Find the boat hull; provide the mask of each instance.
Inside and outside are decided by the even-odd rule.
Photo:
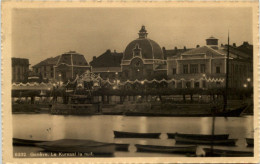
[[[70,115],[92,115],[98,113],[100,106],[99,104],[53,104],[51,110],[51,114],[55,114]]]
[[[206,156],[210,157],[214,156],[221,157],[253,157],[254,155],[254,153],[253,152],[245,151],[237,151],[229,150],[217,149],[213,149],[213,152],[211,148],[205,148],[203,149],[206,153]]]
[[[174,133],[167,133],[168,138],[173,139],[176,137],[174,136],[178,136],[180,137],[193,139],[204,140],[219,140],[228,139],[229,135],[230,134],[222,134],[212,135],[196,134],[190,134]]]
[[[218,145],[231,146],[235,146],[236,144],[237,139],[233,139],[217,140],[200,140],[185,138],[176,136],[175,138],[176,142],[176,144],[185,144],[206,145]]]
[[[201,112],[194,113],[192,112],[180,113],[176,112],[176,113],[173,111],[169,113],[167,112],[163,112],[163,111],[160,113],[153,111],[155,112],[144,112],[132,111],[128,111],[123,114],[126,116],[142,116],[159,117],[211,117],[213,116],[212,113],[208,112],[207,113],[203,112],[199,113]],[[215,117],[239,117],[243,111],[244,111],[247,106],[248,105],[244,105],[244,106],[231,110],[223,112],[219,112],[214,114]]]
[[[35,144],[44,142],[48,142],[47,141],[37,140],[31,140],[25,139],[13,138],[13,145],[16,146],[37,146]]]
[[[46,151],[53,152],[73,153],[77,152],[80,153],[105,154],[113,154],[115,150],[115,144],[111,143],[105,143],[89,140],[78,140],[68,139],[64,139],[62,140],[52,141],[34,144]]]
[[[144,145],[136,144],[137,152],[147,152],[164,153],[177,153],[186,154],[188,153],[195,154],[196,152],[197,147],[195,146],[178,147],[174,146],[164,146],[148,145]]]
[[[128,151],[129,147],[129,144],[121,144],[115,143],[116,149],[116,151]]]
[[[160,133],[140,133],[126,132],[114,131],[114,137],[117,138],[160,138],[158,137],[162,134]]]
[[[246,138],[247,145],[250,146],[254,146],[254,139],[252,138]]]

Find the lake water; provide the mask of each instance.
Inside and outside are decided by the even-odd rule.
[[[130,143],[129,152],[116,152],[115,156],[127,157],[148,156],[180,156],[182,155],[170,154],[144,153],[136,152],[134,144],[147,144],[156,145],[175,146],[175,139],[167,139],[166,133],[170,132],[189,133],[211,134],[212,121],[212,117],[140,117],[118,116],[101,115],[89,116],[67,116],[43,114],[13,114],[13,137],[26,139],[45,140],[70,139],[89,139],[103,142],[126,143]],[[242,117],[231,117],[227,118],[221,117],[217,117],[215,121],[215,134],[221,134],[226,133],[230,134],[230,138],[238,139],[237,146],[233,147],[217,146],[215,147],[232,150],[236,150],[253,151],[253,148],[247,147],[246,144],[245,138],[253,138],[253,116],[244,116]],[[113,130],[146,133],[158,132],[162,133],[159,139],[116,139],[113,134]],[[25,152],[40,151],[43,149],[30,147],[14,147],[14,152],[27,151]]]

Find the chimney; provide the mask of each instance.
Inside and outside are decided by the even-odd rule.
[[[186,50],[186,46],[184,46],[184,50]]]
[[[197,45],[196,48],[199,48],[200,46],[201,45]]]
[[[244,40],[243,45],[249,45],[249,44],[246,40],[245,42]]]
[[[116,53],[116,50],[114,50],[114,53]]]
[[[174,49],[177,50],[178,48],[177,49],[176,45]]]
[[[107,53],[111,53],[111,50],[109,49],[105,52]]]
[[[93,61],[96,60],[96,56],[93,56]]]
[[[222,42],[221,45],[222,48],[224,46]]]
[[[236,47],[236,43],[233,43],[233,47]]]

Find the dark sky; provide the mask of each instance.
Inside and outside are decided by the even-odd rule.
[[[246,41],[252,44],[252,9],[243,7],[232,8],[219,7],[217,8],[72,8],[68,9],[64,8],[40,9],[16,9],[13,11],[12,24],[12,57],[29,58],[31,66],[49,57],[54,57],[68,51],[74,50],[84,55],[89,63],[93,56],[99,56],[108,49],[115,50],[119,52],[123,52],[128,43],[138,37],[138,32],[142,25],[145,25],[148,32],[148,37],[167,49],[173,49],[176,45],[179,49],[185,47],[191,48],[197,45],[205,45],[205,39],[211,36],[218,38],[220,43],[227,44],[227,39],[228,29],[230,32],[230,42],[239,45]]]

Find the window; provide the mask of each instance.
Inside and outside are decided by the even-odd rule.
[[[172,70],[172,74],[175,75],[176,73],[176,68],[173,68]]]
[[[216,73],[220,73],[220,67],[218,65],[216,68]]]
[[[200,73],[205,73],[205,64],[201,64],[200,67]]]
[[[44,73],[44,77],[46,77],[46,73]]]
[[[44,71],[46,71],[46,66],[44,66]]]
[[[178,82],[177,84],[177,88],[182,88],[182,82]]]
[[[186,88],[191,88],[191,82],[186,82]]]
[[[200,87],[200,83],[199,82],[195,82],[194,86],[195,88],[199,88]]]
[[[51,65],[51,71],[53,71],[53,67]]]
[[[35,72],[38,73],[38,68],[37,69],[36,67]]]
[[[202,87],[205,88],[206,88],[206,81],[204,79],[202,82]]]
[[[188,66],[189,65],[185,64],[183,66],[183,72],[184,74],[188,74]]]
[[[53,72],[51,72],[51,77],[53,77]]]
[[[198,73],[198,64],[191,64],[190,67],[190,73]]]

